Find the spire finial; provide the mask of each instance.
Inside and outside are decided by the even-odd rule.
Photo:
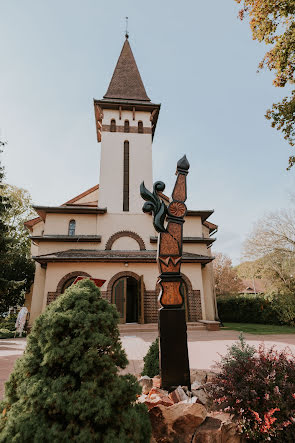
[[[125,36],[127,40],[129,38],[128,27],[128,18],[126,15],[125,19],[126,21],[126,25]]]

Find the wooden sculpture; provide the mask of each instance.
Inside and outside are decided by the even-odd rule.
[[[143,182],[140,187],[140,192],[142,197],[146,202],[143,207],[144,212],[152,212],[154,217],[153,222],[155,228],[159,234],[157,260],[160,273],[158,282],[161,288],[159,297],[159,301],[162,306],[159,311],[160,361],[162,388],[171,389],[176,386],[183,385],[190,387],[190,381],[186,326],[183,295],[181,290],[182,280],[180,271],[181,267],[183,238],[183,224],[187,209],[185,203],[187,197],[186,184],[186,178],[190,165],[185,155],[178,161],[176,173],[177,177],[172,194],[172,200],[168,206],[160,199],[158,192],[164,192],[165,184],[159,181],[154,184],[152,193],[145,188]],[[164,225],[167,220],[167,226]]]

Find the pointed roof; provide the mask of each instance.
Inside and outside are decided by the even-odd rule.
[[[150,101],[149,97],[147,95],[137,66],[127,36],[124,44],[107,91],[103,98],[108,99],[114,99]]]

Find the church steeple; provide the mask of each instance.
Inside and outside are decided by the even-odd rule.
[[[150,100],[147,94],[144,86],[135,60],[128,40],[128,34],[126,34],[126,38],[122,49],[110,83],[107,91],[103,98],[107,99],[111,99],[132,100],[150,102]]]

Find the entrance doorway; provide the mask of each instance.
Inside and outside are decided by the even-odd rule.
[[[183,297],[183,302],[184,300],[183,306],[184,311],[185,309],[185,314],[186,322],[190,321],[190,317],[188,299],[188,291],[186,283],[183,281],[180,286],[180,290],[181,294]]]
[[[143,284],[143,279],[141,276],[139,281],[132,277],[126,276],[119,279],[114,283],[112,291],[112,303],[116,305],[120,318],[120,323],[144,323],[144,310],[143,291],[144,293]]]

